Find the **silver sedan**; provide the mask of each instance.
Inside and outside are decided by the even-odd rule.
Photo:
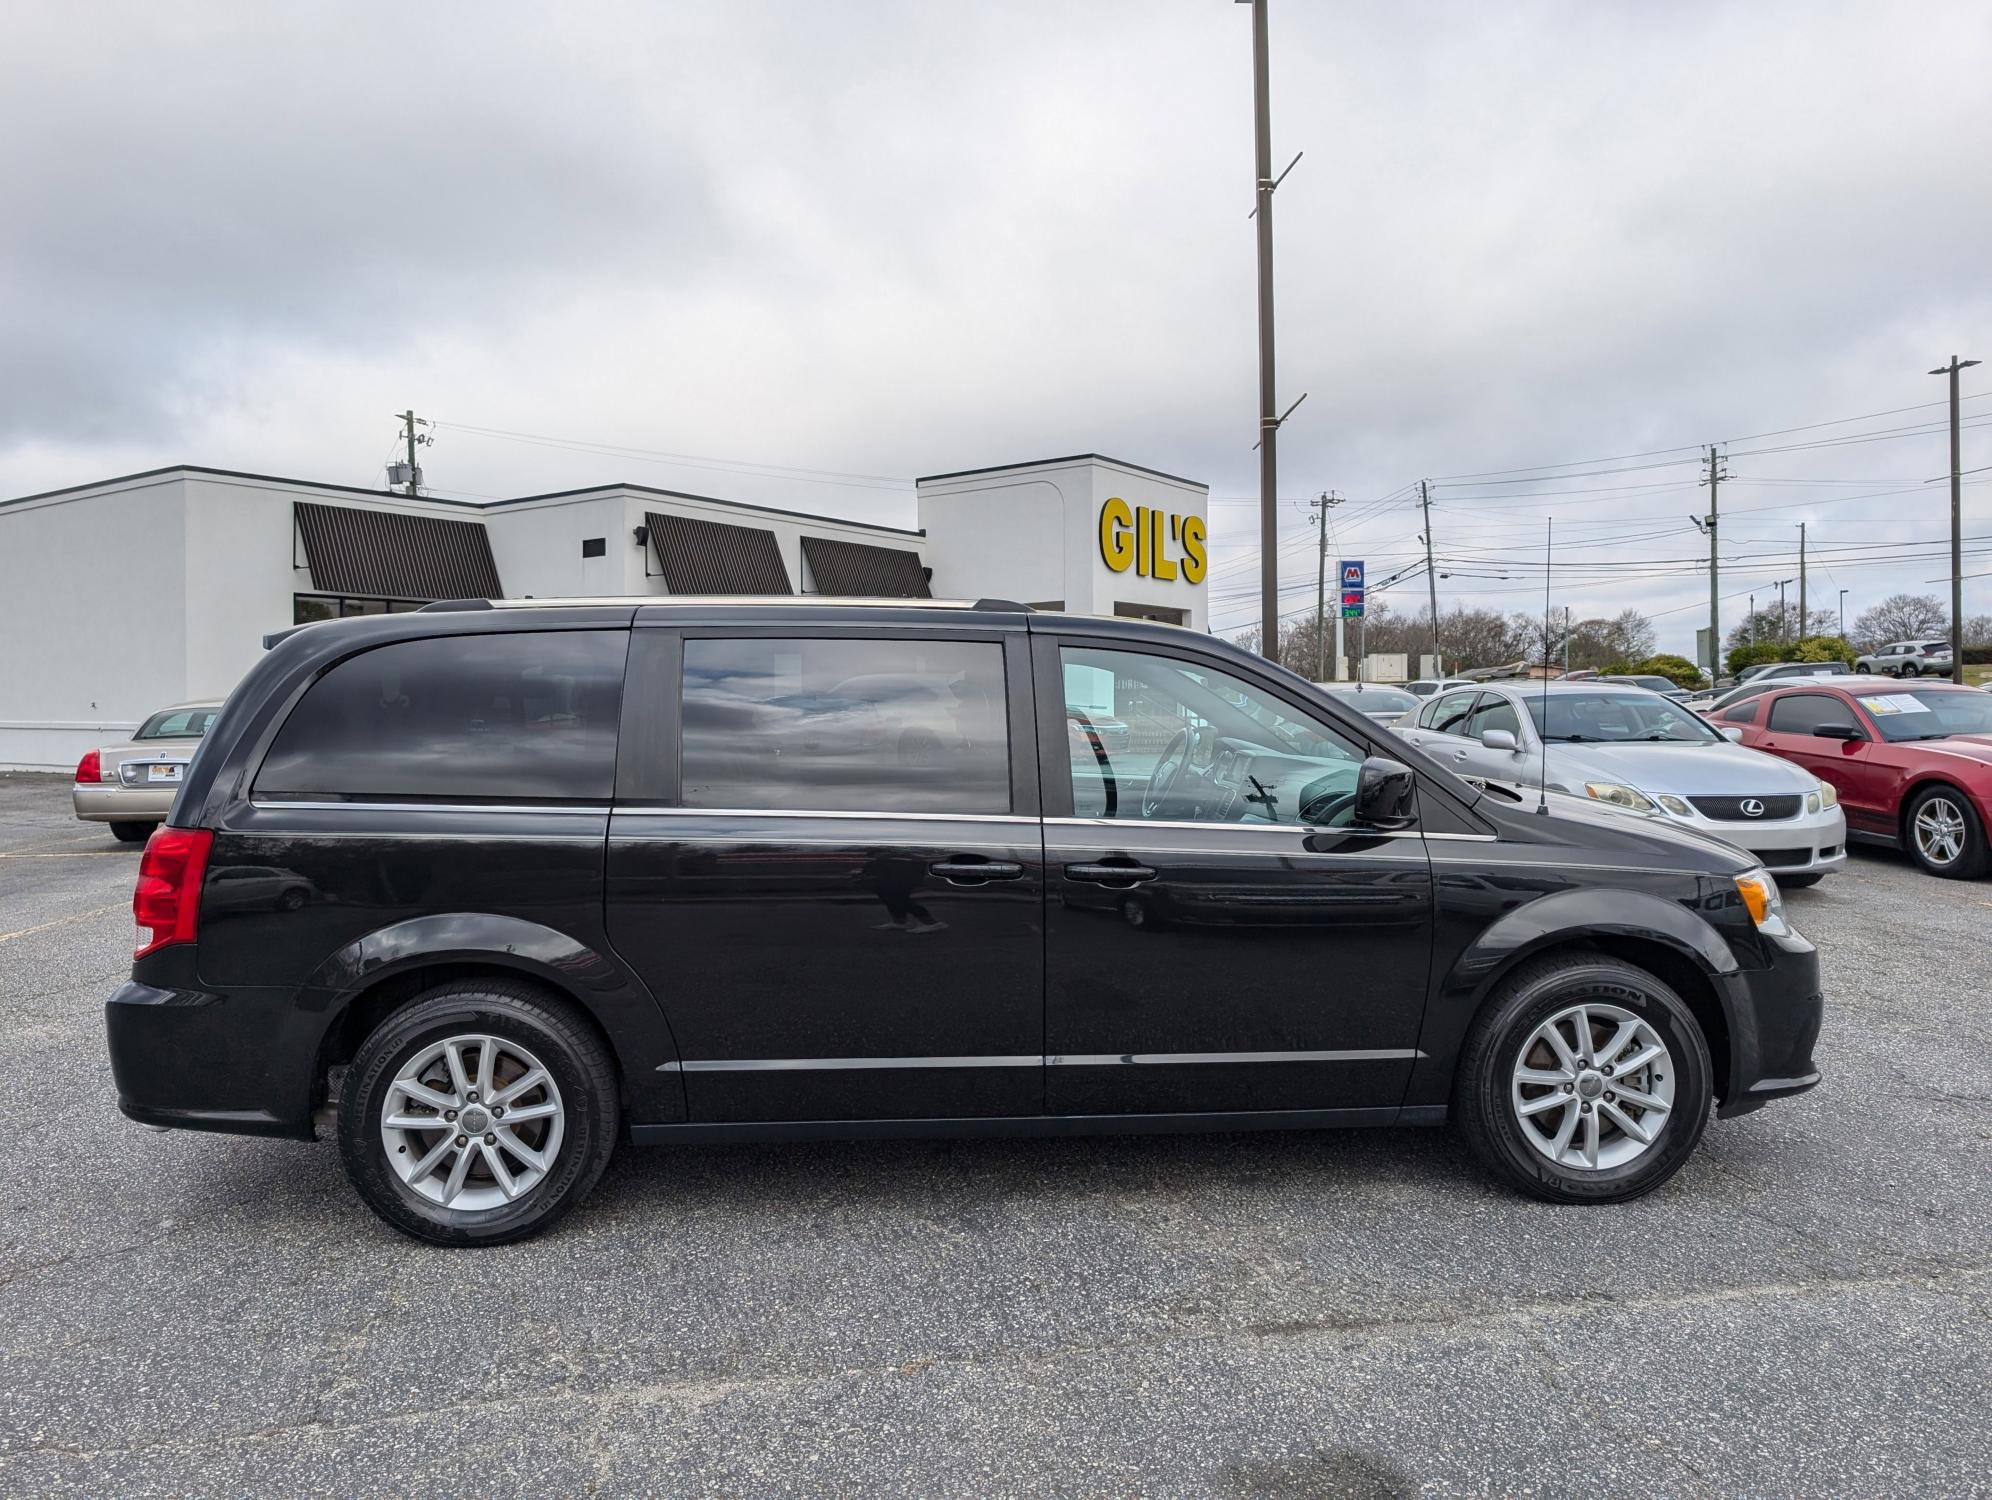
[[[127,742],[91,749],[79,761],[72,790],[72,808],[78,819],[106,823],[119,841],[142,842],[168,814],[188,763],[222,704],[212,700],[177,705],[151,714]]]
[[[1747,850],[1789,886],[1809,885],[1846,863],[1846,825],[1834,788],[1795,764],[1739,746],[1691,711],[1655,693],[1594,682],[1492,684],[1438,695],[1395,729],[1460,774],[1525,787],[1547,787],[1696,830]]]

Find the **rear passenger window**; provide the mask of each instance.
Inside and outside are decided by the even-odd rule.
[[[691,808],[787,811],[1006,813],[1011,807],[1008,724],[1003,649],[999,643],[898,638],[888,642],[845,639],[688,639],[684,642],[680,803]]]
[[[1737,724],[1754,723],[1757,719],[1762,699],[1752,698],[1723,712],[1720,716],[1723,722]]]
[[[1830,723],[1851,724],[1855,721],[1853,711],[1837,698],[1816,694],[1795,694],[1775,698],[1772,702],[1766,727],[1768,731],[1816,737],[1817,726]]]
[[[253,795],[264,798],[351,800],[607,800],[611,799],[627,631],[455,635],[395,643],[364,652],[335,665],[309,689],[284,723],[257,776]]]

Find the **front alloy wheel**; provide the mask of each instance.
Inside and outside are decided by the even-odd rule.
[[[1911,852],[1926,871],[1946,878],[1973,878],[1984,873],[1992,863],[1982,825],[1967,796],[1948,785],[1934,785],[1922,790],[1910,805],[1905,819]]]
[[[1594,1003],[1572,1006],[1541,1022],[1521,1050],[1512,1075],[1511,1104],[1527,1142],[1555,1165],[1595,1171],[1627,1165],[1655,1145],[1672,1111],[1675,1089],[1671,1054],[1651,1024],[1615,1005]]]

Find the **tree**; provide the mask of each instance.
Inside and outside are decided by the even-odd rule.
[[[1809,610],[1802,628],[1795,599],[1788,598],[1783,611],[1781,628],[1779,608],[1775,600],[1765,607],[1753,611],[1727,634],[1726,645],[1731,649],[1767,643],[1792,642],[1802,638],[1838,635],[1839,619],[1837,610]]]
[[[1820,662],[1841,661],[1851,665],[1856,657],[1853,648],[1838,635],[1817,635],[1795,642],[1770,641],[1732,647],[1726,657],[1729,672],[1739,673],[1747,667],[1770,662]]]
[[[1607,664],[1604,670],[1608,675],[1655,675],[1664,677],[1683,688],[1697,688],[1703,683],[1704,673],[1701,667],[1677,654],[1651,655],[1639,661],[1617,661]]]
[[[1896,594],[1860,614],[1855,621],[1851,633],[1854,642],[1870,649],[1896,641],[1928,636],[1934,638],[1948,633],[1949,614],[1938,596]]]
[[[1570,629],[1568,664],[1573,669],[1601,669],[1609,664],[1641,660],[1653,654],[1656,637],[1651,621],[1636,609],[1629,608],[1610,619],[1593,618],[1576,623]],[[1535,639],[1540,640],[1539,627]]]
[[[1963,641],[1966,646],[1992,646],[1992,615],[1978,615],[1968,617],[1963,628]]]

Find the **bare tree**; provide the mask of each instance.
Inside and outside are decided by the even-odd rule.
[[[1948,632],[1949,614],[1938,596],[1896,594],[1860,614],[1854,622],[1851,633],[1854,643],[1870,648],[1896,641],[1928,636],[1934,638]]]

